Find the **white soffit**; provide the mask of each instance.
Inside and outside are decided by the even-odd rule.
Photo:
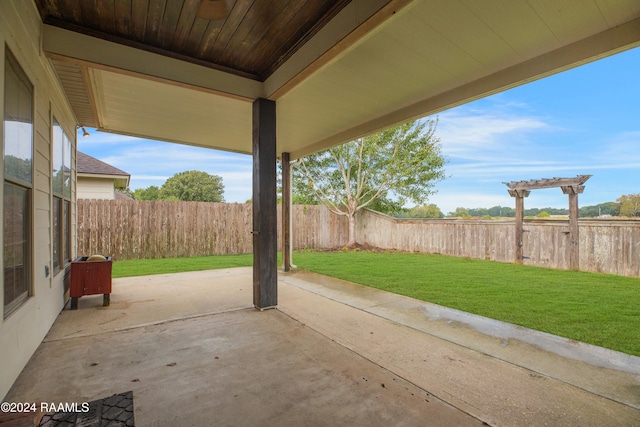
[[[417,1],[403,9],[342,54],[278,99],[278,152],[289,151],[294,159],[305,155],[409,119],[426,116],[480,97],[546,76],[638,45],[640,38],[640,1],[579,0],[493,1]]]
[[[252,102],[192,89],[98,69],[92,68],[90,73],[101,130],[124,134],[244,153],[251,153],[252,123]]]

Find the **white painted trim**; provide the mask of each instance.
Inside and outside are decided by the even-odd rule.
[[[106,180],[112,180],[116,186],[116,188],[128,188],[130,181],[130,175],[120,175],[100,174],[81,173],[77,173],[77,178],[94,178]],[[120,182],[126,185],[118,185],[115,183],[116,181]]]
[[[263,96],[263,84],[260,82],[191,63],[126,46],[48,25],[44,25],[44,49],[48,56],[61,59],[68,58],[77,63],[111,71],[156,80],[160,80],[166,83],[206,90],[215,92],[221,95],[250,100]]]
[[[378,12],[389,3],[398,3],[398,0],[354,0],[343,9],[271,75],[265,82],[265,97],[270,98],[285,85],[309,67],[313,66],[316,61],[333,48],[341,41]],[[345,50],[350,46],[342,46],[340,52]],[[280,93],[277,97],[283,96]],[[302,80],[295,83],[299,84]],[[352,43],[358,40],[354,39]]]

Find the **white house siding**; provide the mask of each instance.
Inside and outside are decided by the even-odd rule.
[[[5,46],[9,48],[29,78],[34,87],[34,170],[32,200],[31,274],[33,286],[32,296],[6,319],[0,318],[0,392],[0,401],[5,396],[15,380],[47,333],[63,306],[63,286],[64,268],[54,276],[52,271],[51,188],[51,123],[54,115],[73,143],[75,152],[75,119],[48,60],[41,51],[41,22],[35,5],[29,0],[1,0],[0,8],[0,100],[4,100],[4,68]],[[75,185],[72,183],[71,234],[71,254],[76,254],[76,226]],[[0,102],[0,116],[4,117],[4,102]],[[45,276],[45,266],[50,270],[49,276]],[[0,291],[0,303],[5,294]],[[72,182],[75,177],[75,171],[72,171]],[[71,162],[75,165],[75,153]],[[0,264],[4,258],[0,252]],[[1,176],[4,168],[0,168]],[[0,186],[0,194],[4,187]],[[0,208],[0,222],[2,213]]]
[[[78,177],[77,190],[77,199],[106,199],[111,200],[115,199],[115,191],[113,179],[108,179],[85,177]]]

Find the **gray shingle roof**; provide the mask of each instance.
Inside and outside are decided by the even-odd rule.
[[[112,166],[93,157],[78,151],[77,154],[77,173],[106,175],[125,176],[130,176],[130,174]]]
[[[115,193],[115,200],[134,200],[133,198],[125,194],[120,191],[116,190]]]

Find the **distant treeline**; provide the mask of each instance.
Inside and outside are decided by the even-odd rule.
[[[464,218],[475,217],[480,218],[515,217],[515,209],[511,207],[496,206],[489,208],[466,208],[460,207],[445,216],[435,204],[431,204],[424,206],[419,206],[409,209],[405,209],[394,215],[400,218],[442,218],[446,217],[455,218]],[[607,202],[596,205],[579,207],[579,217],[585,218],[602,216],[606,215],[615,216],[620,216],[621,204],[617,202]],[[530,217],[568,216],[569,213],[568,208],[556,208],[548,207],[546,208],[533,208],[525,209],[524,215]],[[636,214],[629,215],[626,211],[622,215],[635,216]]]
[[[615,202],[607,202],[596,205],[579,207],[579,217],[596,217],[606,215],[617,216],[620,212],[620,204]],[[470,216],[478,217],[489,216],[515,217],[515,208],[495,206],[491,208],[469,208],[467,209]],[[552,216],[557,215],[569,215],[569,208],[556,208],[548,207],[546,208],[530,208],[524,210],[524,216],[540,216],[544,211]]]

